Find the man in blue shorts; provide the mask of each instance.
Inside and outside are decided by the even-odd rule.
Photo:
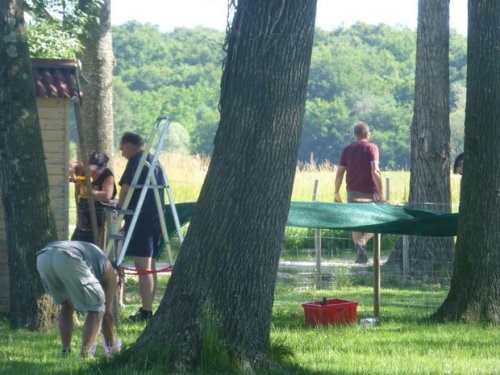
[[[354,134],[357,140],[345,148],[342,153],[336,176],[335,183],[334,202],[341,202],[339,191],[343,181],[344,173],[347,172],[346,184],[347,188],[347,198],[348,202],[384,202],[382,181],[379,166],[379,151],[376,144],[369,142],[370,131],[368,125],[363,122],[357,122],[354,127]],[[373,237],[373,233],[352,232],[352,238],[358,254],[356,263],[368,263],[368,258],[366,247],[366,243]]]
[[[117,285],[117,275],[111,263],[103,252],[95,245],[87,242],[77,241],[54,241],[49,243],[37,253],[37,268],[47,293],[52,296],[56,304],[62,304],[59,316],[59,325],[63,357],[71,353],[71,342],[73,331],[73,311],[88,312],[83,328],[81,350],[82,357],[92,357],[95,352],[95,340],[102,326],[104,355],[108,356],[121,350],[121,342],[114,335],[113,300]]]
[[[126,254],[133,257],[135,267],[139,274],[139,289],[142,305],[136,314],[129,318],[133,321],[148,321],[152,316],[152,307],[157,283],[155,258],[158,254],[161,232],[160,222],[153,189],[148,190],[128,246]],[[117,207],[121,209],[144,151],[144,142],[141,136],[127,131],[121,138],[120,145],[122,156],[128,160],[125,170],[119,182],[121,188]],[[136,208],[142,189],[136,187],[127,208],[132,210]],[[158,165],[154,172],[157,184],[164,185],[164,180],[161,169]],[[137,183],[144,184],[149,170],[146,164]],[[125,215],[125,231],[127,231],[132,219],[132,215]],[[164,193],[163,188],[158,188],[162,207],[164,206]],[[152,156],[148,154],[147,159],[150,164]]]

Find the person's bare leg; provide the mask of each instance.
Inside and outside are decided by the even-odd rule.
[[[84,357],[88,356],[90,350],[100,330],[101,324],[102,324],[103,312],[89,311],[86,318],[83,328],[82,334],[82,338],[81,355]]]
[[[157,287],[157,275],[155,271],[152,275],[153,275],[153,288],[152,299],[152,304],[153,304],[156,291]],[[154,272],[156,269],[156,262],[154,258],[152,258],[151,263],[151,268]]]
[[[153,298],[155,289],[155,276],[150,273],[146,273],[148,274],[139,275],[139,290],[141,298],[142,304],[142,309],[146,311],[152,311]],[[153,261],[152,258],[144,257],[134,257],[134,263],[137,270],[145,270],[149,271],[152,269],[152,265]]]
[[[354,244],[356,244],[362,239],[363,233],[359,232],[352,232],[352,239]]]
[[[59,325],[60,335],[62,346],[63,351],[67,351],[71,348],[72,332],[73,334],[74,324],[73,318],[74,308],[72,302],[68,299],[62,303],[61,308],[59,315]]]
[[[362,233],[360,240],[360,242],[364,245],[366,245],[369,240],[374,236],[374,233],[370,233],[364,232],[366,233]]]

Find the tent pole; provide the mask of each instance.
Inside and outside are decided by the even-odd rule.
[[[374,237],[373,247],[374,253],[374,258],[373,256],[374,262],[373,266],[374,272],[374,314],[376,318],[380,318],[380,306],[381,302],[380,299],[381,277],[380,263],[381,241],[381,233],[376,233]]]
[[[88,163],[88,158],[89,156],[84,148],[82,122],[81,114],[80,99],[76,96],[71,99],[73,102],[74,106],[76,123],[78,136],[80,145],[80,149],[86,183],[86,187],[88,192],[88,204],[90,213],[91,225],[93,234],[93,238],[94,242],[97,246],[103,246],[99,242],[99,237],[96,213],[92,191],[92,187],[89,174]]]

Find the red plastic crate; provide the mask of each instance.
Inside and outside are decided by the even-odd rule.
[[[321,325],[338,324],[348,324],[357,323],[357,302],[336,298],[338,299],[328,299],[321,301],[310,302],[302,304],[304,310],[306,323],[313,325],[323,324]]]

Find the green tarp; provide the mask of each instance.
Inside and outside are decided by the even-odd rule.
[[[458,215],[431,210],[411,208],[403,206],[377,203],[335,203],[313,202],[292,202],[287,222],[288,226],[312,228],[337,229],[389,234],[402,234],[424,236],[456,236]],[[196,204],[195,202],[175,204],[181,225],[186,224],[191,218]],[[176,232],[170,207],[166,206],[165,211],[166,223],[170,237]]]

